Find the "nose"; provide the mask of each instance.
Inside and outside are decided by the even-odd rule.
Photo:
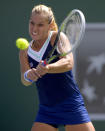
[[[36,32],[37,30],[38,29],[36,23],[33,27],[33,31]]]

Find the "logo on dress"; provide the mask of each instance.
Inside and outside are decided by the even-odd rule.
[[[30,66],[31,67],[33,67],[33,63],[31,61]]]

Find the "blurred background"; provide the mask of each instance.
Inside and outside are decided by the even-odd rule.
[[[75,53],[75,66],[74,70],[75,74],[75,78],[80,88],[82,94],[85,100],[85,103],[88,110],[91,118],[96,129],[96,131],[101,131],[105,130],[105,43],[105,14],[104,16],[105,10],[105,0],[90,0],[86,1],[82,0],[38,0],[21,0],[23,1],[15,0],[9,0],[11,1],[4,0],[0,0],[0,37],[1,41],[0,46],[1,44],[0,51],[0,92],[0,131],[30,131],[34,118],[35,120],[36,113],[38,109],[38,100],[37,91],[35,85],[29,86],[31,87],[26,87],[21,83],[20,78],[20,70],[19,59],[18,55],[19,51],[15,45],[15,40],[19,37],[24,37],[30,40],[28,32],[28,24],[31,11],[34,5],[41,4],[45,4],[52,7],[56,18],[57,24],[60,25],[60,24],[69,11],[75,8],[82,10],[86,18],[87,26],[85,35],[81,45]],[[64,131],[64,127],[60,127],[60,131]]]

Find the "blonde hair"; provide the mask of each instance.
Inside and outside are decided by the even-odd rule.
[[[51,8],[44,5],[39,5],[35,6],[32,10],[32,15],[33,13],[42,14],[43,13],[47,18],[49,25],[51,23],[52,24],[51,29],[53,31],[58,31],[58,26],[57,26],[53,12]]]

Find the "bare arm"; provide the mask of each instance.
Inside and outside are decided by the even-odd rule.
[[[29,71],[29,72],[27,76],[28,78],[34,81],[38,81],[36,80],[41,76],[36,73],[36,69],[35,68],[31,69],[30,68],[28,61],[27,54],[27,50],[22,51],[24,50],[20,50],[19,55],[20,65],[21,75],[21,79],[22,83],[26,86],[28,86],[32,84],[32,82],[27,82],[24,78],[24,74],[28,69]]]
[[[48,73],[61,73],[71,70],[73,67],[73,62],[74,64],[73,59],[73,57],[71,53],[70,55],[68,55],[62,58],[56,62],[48,65],[47,64],[48,68],[47,66],[48,70]]]

